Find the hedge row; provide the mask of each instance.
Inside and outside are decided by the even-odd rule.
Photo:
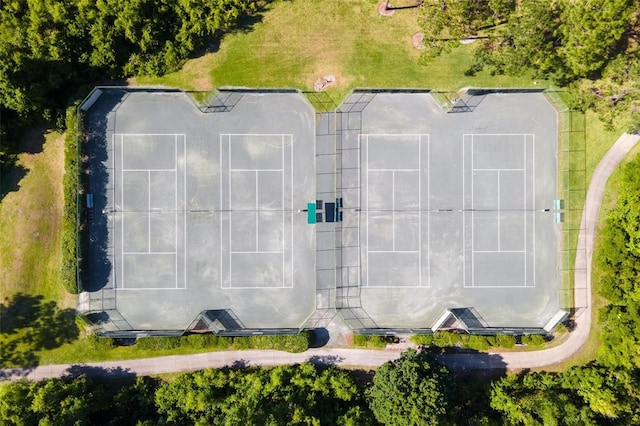
[[[500,334],[489,336],[463,334],[465,333],[438,332],[434,334],[414,335],[409,339],[417,345],[445,347],[459,347],[482,351],[495,347],[511,348],[515,346],[516,342],[516,338],[512,335]]]
[[[65,123],[66,127],[64,161],[64,166],[65,172],[63,178],[64,208],[63,209],[61,246],[62,244],[62,262],[60,274],[63,285],[68,292],[74,294],[78,293],[76,248],[77,244],[76,220],[78,197],[78,149],[77,120],[76,105],[67,108]]]
[[[293,353],[305,352],[309,347],[311,339],[311,333],[307,331],[294,335],[262,335],[231,337],[219,336],[211,334],[193,334],[180,337],[146,337],[137,339],[136,344],[140,349],[159,350],[164,350],[175,349],[181,347],[186,348],[232,350],[261,349],[281,350]]]
[[[354,334],[354,346],[359,347],[381,349],[385,348],[389,343],[395,343],[397,339],[395,336],[381,335],[374,335]]]

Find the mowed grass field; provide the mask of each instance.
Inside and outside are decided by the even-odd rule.
[[[392,17],[379,16],[376,7],[377,1],[365,0],[296,0],[274,2],[260,15],[260,21],[224,36],[217,51],[188,62],[181,71],[159,78],[140,77],[134,80],[137,84],[165,84],[191,90],[209,90],[214,87],[233,86],[260,87],[292,87],[311,91],[316,79],[328,74],[336,76],[336,84],[327,91],[338,102],[353,87],[429,88],[443,90],[456,90],[465,86],[488,87],[529,87],[535,84],[527,73],[517,77],[507,76],[492,76],[486,71],[474,76],[466,76],[465,72],[472,64],[473,45],[460,45],[460,48],[435,60],[427,66],[418,65],[419,51],[412,46],[411,36],[420,29],[417,23],[418,9],[397,10]]]
[[[70,307],[75,305],[75,297],[66,293],[60,281],[59,271],[61,260],[61,222],[63,205],[62,180],[64,169],[64,137],[58,133],[48,133],[41,128],[35,128],[25,136],[21,143],[26,152],[19,155],[18,165],[22,167],[24,175],[19,181],[17,191],[10,191],[0,201],[0,295],[0,301],[18,292],[42,296],[46,299],[57,301],[61,307]],[[2,177],[5,185],[16,180],[14,174],[10,173]],[[12,173],[22,174],[19,170]]]

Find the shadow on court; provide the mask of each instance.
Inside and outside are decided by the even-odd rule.
[[[16,294],[12,298],[0,303],[0,368],[27,367],[37,366],[39,362],[37,351],[53,349],[77,339],[79,335],[78,329],[75,323],[75,311],[71,309],[59,309],[56,303],[52,301],[47,301],[41,296],[33,296],[21,294]]]
[[[82,148],[83,153],[81,157],[85,159],[83,166],[86,171],[83,175],[83,187],[88,188],[87,192],[93,194],[93,210],[95,214],[86,208],[86,202],[83,198],[83,208],[82,223],[89,230],[82,242],[83,254],[81,267],[82,273],[82,286],[85,291],[94,292],[103,288],[107,285],[112,266],[108,236],[111,217],[110,210],[114,209],[109,203],[108,192],[113,192],[113,187],[109,185],[110,166],[108,162],[110,145],[107,137],[114,129],[108,129],[109,125],[115,127],[115,122],[109,122],[112,113],[126,96],[126,92],[113,90],[104,93],[97,104],[93,106],[91,113],[84,123],[86,140]]]

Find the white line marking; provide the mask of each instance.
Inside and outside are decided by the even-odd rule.
[[[124,136],[121,136],[121,181],[122,185],[121,190],[121,197],[122,209],[125,210],[124,199],[124,172],[122,168],[124,167]],[[124,251],[124,231],[125,215],[123,212],[122,216],[121,231],[121,253],[125,252]],[[125,289],[124,268],[124,255],[121,255],[122,273],[121,282],[122,280],[122,288]]]
[[[526,213],[527,203],[527,175],[526,170],[523,177],[524,185],[524,210],[523,214],[524,218],[524,243],[525,241],[524,248],[526,252],[527,246],[527,217]],[[524,156],[523,161],[525,169],[527,165],[527,153],[526,134],[524,137]],[[527,260],[525,254],[524,265],[524,277],[525,285],[526,287],[527,267]]]
[[[178,246],[178,183],[178,175],[177,170],[178,166],[177,162],[178,156],[178,137],[176,134],[174,144],[175,149],[174,158],[175,173],[174,186],[174,212],[175,210],[174,239],[175,249],[177,252]],[[178,288],[178,258],[176,254],[175,259],[175,264],[176,278],[175,287]],[[185,236],[186,239],[186,233]]]
[[[497,199],[497,205],[498,213],[497,211],[498,239],[498,251],[500,251],[501,226],[501,215],[500,210],[501,206],[500,202],[501,196],[500,187],[501,173],[499,170],[497,173],[497,182],[498,180],[497,186],[497,190],[498,194]]]
[[[160,168],[152,168],[146,169],[132,168],[130,169],[123,169],[124,172],[145,172],[149,171],[156,172],[175,172],[178,171],[174,168],[175,169],[167,168],[164,169]]]
[[[395,172],[396,171],[392,172],[392,248],[394,252],[395,250]]]
[[[255,178],[255,211],[256,209],[255,218],[255,243],[256,251],[259,251],[259,200],[258,175],[258,171],[254,172]]]
[[[416,254],[417,253],[421,253],[421,251],[419,250],[373,250],[369,250],[369,253],[412,253]]]
[[[466,256],[467,252],[466,245],[466,216],[464,212],[466,205],[466,201],[465,186],[466,176],[467,172],[465,168],[466,141],[466,135],[463,135],[462,154],[462,172],[463,176],[462,183],[462,204],[463,208],[462,217],[462,236],[463,258],[463,287],[467,286],[466,285]]]
[[[157,255],[161,254],[166,255],[177,255],[177,251],[169,252],[153,251],[155,252],[124,252],[121,254],[130,255]]]
[[[117,133],[114,135],[122,136],[123,138],[126,136],[174,136],[178,135],[182,136],[186,136],[186,134],[182,133],[123,133],[117,134]]]
[[[229,213],[228,242],[229,248],[229,252],[231,252],[232,248],[231,232],[232,224],[232,215],[231,211],[233,207],[232,204],[231,179],[231,165],[232,167],[231,158],[231,136],[229,136],[228,143],[228,169],[229,167],[228,176],[228,185]],[[232,257],[229,253],[229,287],[232,288]]]
[[[369,277],[370,275],[369,260],[369,201],[370,197],[369,190],[369,135],[366,135],[366,143],[365,141],[366,149],[366,166],[367,170],[366,175],[366,195],[367,201],[366,218],[366,240],[367,242],[366,246],[367,254],[366,258],[367,278],[367,287],[369,287]]]
[[[526,169],[516,168],[477,168],[472,170],[475,172],[493,172],[500,171],[526,171]]]
[[[220,201],[219,208],[224,211],[223,200],[223,159],[222,151],[223,139],[222,133],[219,137],[219,160],[220,164],[219,171],[219,187]],[[220,230],[219,236],[220,244],[220,251],[219,255],[220,259],[220,284],[221,288],[224,288],[223,271],[223,254],[222,254],[224,247],[222,239],[223,239],[223,217],[221,214],[219,218]],[[185,195],[185,201],[186,199],[186,193]]]
[[[533,204],[532,208],[534,212],[536,208],[535,199],[536,194],[535,187],[535,181],[536,177],[535,166],[536,161],[535,160],[535,134],[531,134],[532,142],[533,155],[532,164],[532,180]],[[536,281],[536,220],[535,213],[533,213],[533,235],[532,239],[533,245],[533,287],[535,287]],[[526,179],[526,173],[525,175],[525,181]],[[526,281],[526,274],[525,279]]]
[[[151,252],[151,219],[150,221],[151,213],[150,215],[151,209],[151,173],[150,171],[147,173],[148,177],[148,213],[147,211],[148,218],[147,216],[148,222],[148,251]]]
[[[119,290],[134,291],[164,291],[171,290],[169,291],[182,290],[186,290],[186,288],[161,288],[155,287],[157,288],[150,288],[147,287],[143,288],[123,288]]]
[[[369,173],[370,172],[394,172],[398,171],[399,172],[419,172],[421,168],[368,168]]]
[[[293,137],[290,133],[289,137],[290,143],[290,175],[289,194],[291,207],[290,212],[291,243],[290,255],[291,273],[290,278],[291,282],[290,288],[293,288],[294,284],[294,231],[293,233],[294,225],[294,218],[293,214],[294,210],[294,194],[293,185],[294,181],[293,174],[293,151],[294,147],[293,142]],[[283,242],[283,250],[284,248],[284,240]],[[283,205],[284,207],[284,200]]]
[[[421,198],[422,200],[421,191],[422,165],[421,156],[422,152],[421,148],[422,138],[420,134],[418,137],[418,192],[417,196],[418,198],[418,248],[420,254],[418,257],[418,263],[419,285],[421,288],[422,284],[422,241],[421,234],[422,230],[421,221],[422,216],[421,207]]]
[[[473,173],[474,165],[474,137],[472,134],[471,139],[471,171],[472,169],[471,178],[471,217],[472,215],[471,224],[471,287],[475,287],[475,258],[474,254],[475,250],[474,244],[475,238],[475,218],[474,211],[475,207],[474,202],[474,177]]]
[[[357,193],[358,197],[358,208],[362,207],[361,201],[362,195],[362,149],[361,136],[362,135],[358,134],[358,163],[359,167],[358,180],[358,189]],[[362,243],[360,231],[361,225],[361,218],[362,212],[360,212],[357,217],[358,225],[357,229],[358,237],[358,254],[359,268],[357,268],[358,278],[358,286],[362,287],[362,256],[361,247]]]
[[[526,253],[526,251],[524,250],[475,250],[474,253]]]
[[[237,171],[242,172],[284,172],[284,168],[275,169],[277,168],[271,169],[262,168],[256,169],[236,168],[230,168],[230,171],[233,172]]]
[[[283,251],[266,251],[256,250],[254,251],[230,251],[231,254],[281,254],[285,252]]]

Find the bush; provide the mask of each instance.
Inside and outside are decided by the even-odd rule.
[[[76,295],[79,291],[79,284],[77,280],[77,247],[78,243],[77,238],[76,223],[78,200],[78,142],[76,104],[68,108],[66,116],[65,155],[64,165],[65,171],[63,178],[63,187],[64,205],[62,223],[62,236],[61,240],[62,250],[61,280],[67,292]]]
[[[195,334],[179,337],[146,337],[136,339],[136,344],[140,349],[157,350],[169,350],[181,347],[185,348],[206,349],[217,349],[221,350],[230,349],[240,350],[253,349],[263,349],[280,350],[294,353],[305,352],[309,347],[311,336],[309,332],[305,331],[295,335],[263,335],[232,337],[218,336],[210,333],[204,334]]]
[[[266,350],[266,349],[287,351],[293,353],[298,353],[306,351],[310,346],[311,335],[307,330],[295,335],[261,335],[233,337],[233,349],[241,350],[246,349],[259,349]]]
[[[433,335],[431,334],[420,334],[416,335],[412,335],[409,340],[416,345],[424,346],[428,346],[432,344],[433,342]]]
[[[181,341],[179,337],[145,337],[136,339],[136,344],[140,349],[159,350],[166,350],[173,349],[177,348],[181,346]]]
[[[385,348],[388,343],[394,343],[394,336],[380,335],[376,335],[354,334],[354,346],[359,347],[381,349]]]
[[[496,344],[495,343],[495,338],[490,338],[493,336],[470,335],[467,343],[467,347],[474,350],[482,351],[487,350],[492,347],[492,343]]]
[[[533,334],[531,335],[526,335],[522,336],[522,343],[527,345],[534,346],[540,346],[544,344],[545,340],[544,336],[537,334]]]
[[[497,335],[496,336],[496,345],[503,348],[511,348],[515,347],[516,343],[516,338],[512,335],[499,334]]]

